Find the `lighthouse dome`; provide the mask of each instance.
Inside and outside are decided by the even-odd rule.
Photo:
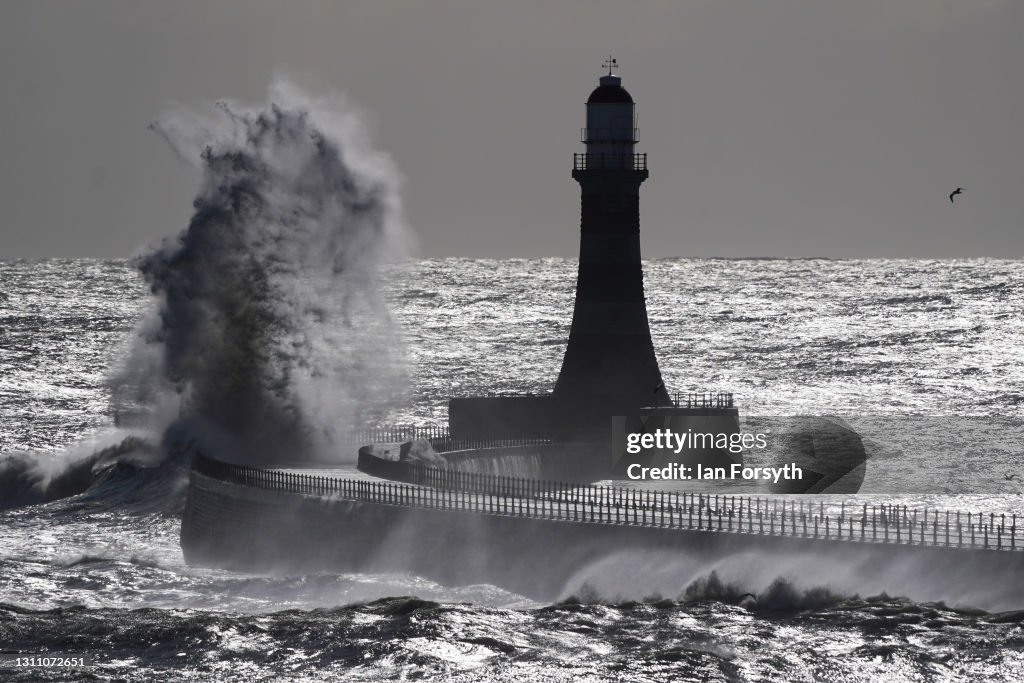
[[[629,93],[621,85],[621,78],[616,75],[607,75],[600,78],[600,84],[597,88],[593,90],[588,99],[587,104],[633,103],[633,100]]]

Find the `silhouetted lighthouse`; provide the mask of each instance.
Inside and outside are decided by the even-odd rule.
[[[639,234],[639,188],[648,177],[646,154],[636,153],[637,133],[634,101],[612,70],[617,61],[610,58],[606,63],[608,70],[586,102],[586,125],[581,136],[587,152],[575,155],[572,176],[580,185],[582,198],[579,265],[575,305],[567,349],[554,391],[555,397],[604,409],[603,414],[628,413],[642,406],[670,405],[654,352],[645,303]]]
[[[607,71],[586,102],[586,127],[581,131],[586,153],[575,154],[572,176],[581,187],[580,254],[575,304],[566,351],[555,386],[551,394],[513,394],[493,391],[484,396],[453,397],[449,402],[449,429],[454,438],[482,440],[522,436],[591,439],[602,432],[622,435],[651,425],[672,426],[679,434],[690,428],[729,434],[738,431],[738,413],[729,394],[702,392],[670,395],[663,384],[652,342],[646,308],[639,236],[639,187],[648,177],[646,154],[636,153],[635,103],[613,70],[617,63],[609,57]],[[645,420],[644,424],[617,423],[625,418]]]

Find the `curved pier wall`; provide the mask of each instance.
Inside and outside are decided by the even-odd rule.
[[[752,569],[776,566],[811,570],[819,561],[823,567],[838,567],[866,586],[879,585],[885,590],[908,595],[907,586],[923,586],[918,599],[947,599],[971,590],[986,592],[997,586],[1016,586],[1024,560],[1019,552],[858,543],[808,538],[793,538],[549,520],[380,504],[272,491],[221,481],[193,471],[181,531],[181,542],[187,563],[250,572],[383,572],[410,571],[449,585],[494,584],[539,600],[558,600],[592,572],[597,580],[609,565],[628,568],[616,583],[639,581],[661,569],[655,562],[690,560],[707,569],[733,562]],[[817,568],[819,575],[833,570]],[[818,585],[828,585],[827,575]]]
[[[625,435],[630,432],[652,431],[657,428],[668,429],[681,434],[688,431],[732,434],[740,431],[738,412],[733,408],[649,408],[641,411],[641,415],[629,418],[608,417],[609,430],[598,440],[591,431],[587,438],[548,444],[476,448],[442,453],[443,458],[457,469],[482,474],[585,483],[615,477],[625,477],[627,465],[637,462],[646,467],[662,467],[672,462],[688,464],[698,461],[707,466],[727,466],[733,462],[742,462],[742,458],[723,449],[688,450],[682,456],[669,450],[652,457],[649,449],[646,455],[632,456],[626,453]],[[514,398],[500,397],[478,400],[477,407],[489,404],[499,407],[516,403]],[[473,405],[472,399],[452,399],[452,405]],[[538,396],[520,403],[528,406]],[[558,407],[556,402],[548,402],[549,407]]]
[[[611,471],[612,461],[612,450],[607,442],[595,443],[547,444],[470,449],[443,453],[442,457],[455,469],[472,473],[521,478],[587,483],[606,478]]]

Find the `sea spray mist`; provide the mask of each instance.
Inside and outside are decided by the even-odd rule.
[[[402,343],[377,287],[381,263],[405,253],[411,237],[402,220],[397,173],[388,159],[368,146],[364,127],[342,99],[312,99],[282,79],[271,85],[267,103],[256,108],[220,101],[212,118],[179,110],[164,115],[151,125],[179,154],[199,167],[201,177],[191,220],[184,231],[141,253],[135,260],[158,302],[139,328],[138,342],[114,384],[120,405],[159,407],[159,419],[177,423],[175,431],[225,459],[249,462],[344,459],[333,444],[337,435],[386,413],[404,387]]]

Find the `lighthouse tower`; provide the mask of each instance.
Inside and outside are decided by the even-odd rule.
[[[449,402],[449,432],[456,438],[485,440],[509,437],[536,437],[587,440],[602,432],[625,434],[618,426],[618,419],[644,419],[632,432],[653,424],[649,418],[656,417],[681,434],[691,427],[722,434],[738,431],[738,411],[733,407],[731,395],[688,394],[671,397],[664,386],[652,342],[646,308],[639,236],[639,187],[648,177],[646,154],[636,152],[637,137],[635,103],[614,72],[617,63],[609,57],[607,71],[586,102],[586,126],[581,133],[586,152],[575,154],[572,176],[581,187],[580,250],[576,297],[568,342],[560,373],[551,394],[511,394],[490,392],[485,396],[453,397]]]
[[[580,135],[587,151],[575,154],[572,176],[581,187],[580,253],[575,305],[568,344],[554,392],[555,397],[578,407],[578,412],[593,411],[600,415],[633,413],[638,407],[671,405],[654,354],[645,302],[639,234],[639,187],[648,177],[646,154],[636,152],[637,135],[635,103],[613,70],[618,64],[611,57],[605,64],[608,70],[586,102],[586,126]]]

